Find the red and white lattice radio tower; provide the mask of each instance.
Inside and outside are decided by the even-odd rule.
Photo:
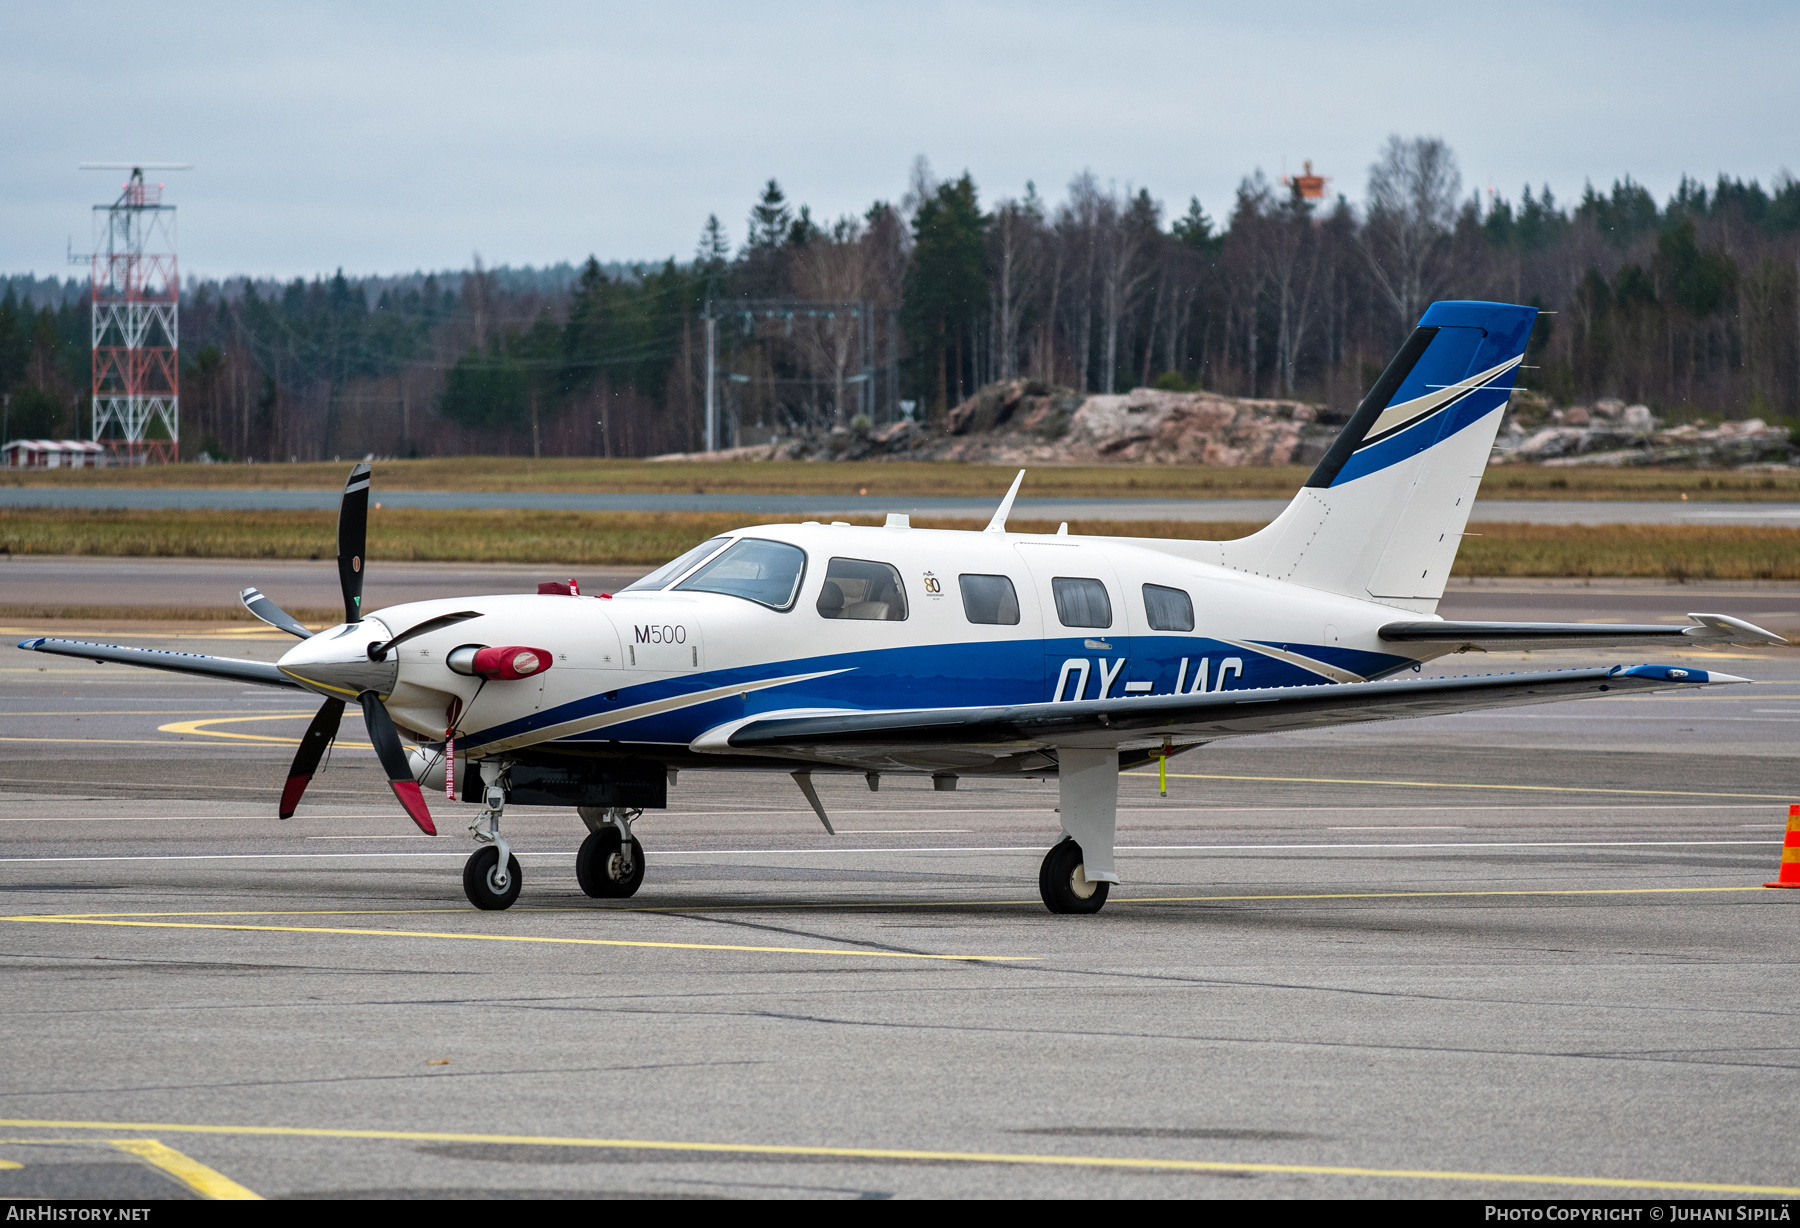
[[[92,439],[107,446],[114,464],[174,463],[179,452],[179,280],[176,249],[175,206],[162,204],[162,184],[145,183],[144,170],[188,170],[189,164],[145,163],[83,163],[81,169],[131,171],[116,202],[94,207],[94,247],[91,255]],[[146,439],[153,421],[161,421],[166,438]]]

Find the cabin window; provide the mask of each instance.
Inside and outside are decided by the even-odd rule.
[[[803,551],[790,544],[754,538],[741,538],[677,587],[677,591],[713,592],[740,597],[777,610],[792,609],[805,569],[806,556]]]
[[[637,581],[619,590],[623,592],[640,591],[659,591],[726,545],[730,539],[726,537],[718,537],[703,543]]]
[[[1193,605],[1189,594],[1184,590],[1146,583],[1142,589],[1148,623],[1153,630],[1187,632],[1193,631],[1195,624]]]
[[[965,574],[958,577],[966,619],[973,624],[1002,625],[1017,625],[1020,621],[1019,604],[1011,578],[1000,575]]]
[[[885,563],[858,559],[832,558],[817,603],[817,610],[824,618],[882,621],[904,621],[907,617],[907,605],[900,576],[894,567]]]
[[[1056,577],[1051,581],[1059,620],[1065,627],[1080,628],[1110,628],[1112,621],[1112,612],[1109,597],[1103,582],[1097,579]]]

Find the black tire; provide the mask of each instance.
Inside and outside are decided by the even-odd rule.
[[[507,867],[508,883],[505,891],[496,891],[490,880],[499,860],[498,849],[492,845],[486,845],[476,850],[466,862],[463,873],[463,884],[466,896],[475,907],[484,910],[506,910],[519,898],[522,880],[519,862],[509,854]]]
[[[635,894],[642,882],[645,870],[644,855],[641,843],[634,837],[631,843],[632,868],[629,875],[623,874],[622,841],[617,828],[607,827],[599,831],[590,833],[579,849],[576,861],[576,870],[578,882],[585,894],[592,898],[628,898]]]
[[[1108,898],[1110,884],[1104,881],[1088,882],[1083,875],[1077,882],[1077,875],[1083,870],[1083,854],[1079,845],[1071,838],[1066,837],[1046,854],[1040,869],[1040,892],[1047,909],[1054,914],[1091,914],[1099,912]]]

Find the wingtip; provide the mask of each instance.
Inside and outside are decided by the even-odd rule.
[[[1717,671],[1652,664],[1642,664],[1634,666],[1618,666],[1609,671],[1609,677],[1627,677],[1663,681],[1680,685],[1702,685],[1748,683],[1754,680]]]

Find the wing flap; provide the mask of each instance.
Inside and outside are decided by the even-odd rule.
[[[1409,681],[1342,684],[997,707],[775,716],[745,722],[722,739],[724,750],[828,754],[835,749],[850,753],[886,748],[948,747],[1013,752],[1059,745],[1121,746],[1170,738],[1191,741],[1544,703],[1599,695],[1749,681],[1728,674],[1655,665],[1640,665]]]
[[[186,653],[41,637],[21,642],[18,648],[92,660],[101,663],[116,663],[180,673],[290,689],[302,689],[270,663]]]

